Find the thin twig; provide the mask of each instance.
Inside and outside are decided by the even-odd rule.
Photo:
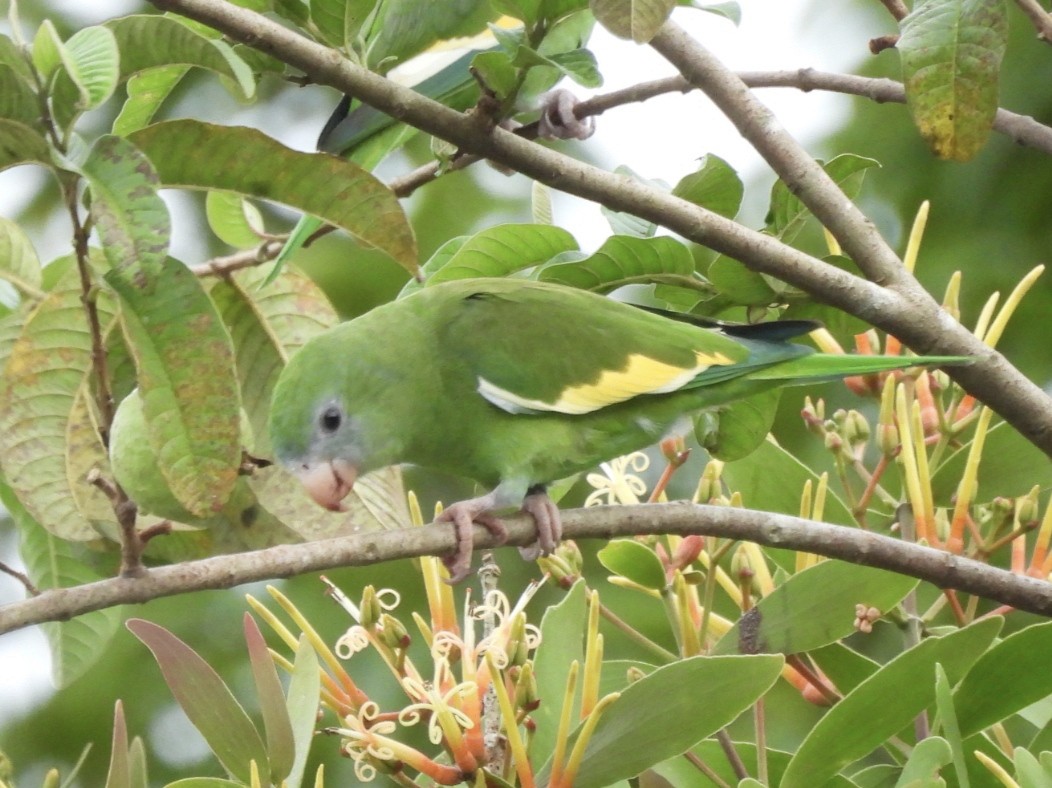
[[[1031,21],[1038,33],[1037,38],[1052,44],[1052,17],[1040,4],[1037,0],[1016,0],[1017,5]]]
[[[956,555],[871,532],[783,515],[737,508],[680,503],[587,508],[562,512],[566,539],[603,539],[642,534],[698,534],[751,541],[762,545],[819,554],[916,577],[942,588],[954,588],[1037,614],[1052,616],[1052,583],[1011,572]],[[364,566],[401,558],[447,554],[455,548],[455,535],[448,526],[367,533],[211,558],[151,569],[142,578],[115,578],[68,588],[43,591],[39,596],[0,607],[0,634],[45,621],[55,621],[122,604],[133,604],[192,591],[229,588],[246,583],[288,577],[336,567]],[[535,523],[528,515],[505,518],[509,546],[524,546],[536,540]],[[476,527],[474,545],[479,550],[495,547],[494,538],[486,529]]]
[[[36,596],[41,593],[26,574],[0,561],[0,572],[8,575],[15,579],[22,584],[26,591],[31,596]]]
[[[902,0],[879,0],[885,7],[896,21],[900,21],[908,15],[909,11],[905,4]]]

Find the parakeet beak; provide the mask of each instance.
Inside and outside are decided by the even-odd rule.
[[[345,511],[341,501],[350,493],[357,476],[357,468],[345,461],[337,459],[326,462],[320,462],[304,466],[296,471],[296,474],[313,500],[323,507],[332,511]]]

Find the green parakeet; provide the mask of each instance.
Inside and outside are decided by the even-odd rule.
[[[500,536],[504,529],[494,512],[519,504],[537,520],[539,552],[550,553],[561,538],[560,514],[545,492],[546,484],[590,468],[607,459],[639,449],[691,424],[684,416],[775,387],[918,365],[962,362],[957,357],[889,357],[824,355],[786,340],[817,327],[804,320],[719,328],[701,325],[683,316],[648,311],[591,293],[554,284],[515,279],[468,279],[433,285],[312,338],[290,361],[275,385],[269,427],[276,458],[299,477],[317,503],[336,510],[361,473],[401,462],[434,468],[476,480],[492,489],[487,495],[450,505],[438,520],[454,523],[459,548],[446,561],[454,582],[466,576],[470,566],[473,521]]]

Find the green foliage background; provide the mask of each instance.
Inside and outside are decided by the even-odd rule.
[[[975,161],[964,164],[934,160],[914,130],[904,107],[844,97],[853,113],[842,129],[812,146],[814,154],[827,159],[845,150],[879,160],[884,168],[868,175],[861,202],[890,238],[902,238],[920,201],[932,200],[932,212],[918,269],[919,279],[931,292],[940,293],[953,270],[965,271],[961,312],[973,320],[991,290],[1005,291],[1052,250],[1046,195],[1052,192],[1052,158],[996,134]],[[6,711],[0,697],[0,745],[15,761],[22,784],[33,785],[52,764],[66,769],[76,760],[85,741],[96,743],[83,772],[82,785],[103,783],[114,700],[122,698],[131,731],[147,734],[153,782],[159,785],[191,770],[218,769],[209,757],[186,742],[195,733],[182,722],[147,651],[123,630],[103,660],[75,683],[17,719]],[[528,183],[519,176],[504,180],[478,167],[445,177],[417,193],[408,205],[423,260],[445,239],[503,221],[528,220]],[[249,687],[243,642],[227,623],[239,618],[244,603],[239,592],[208,592],[152,602],[141,612],[174,631],[201,651],[239,692]],[[406,273],[378,253],[367,251],[336,233],[315,244],[304,256],[304,266],[347,317],[393,297],[405,282]],[[1020,13],[1011,12],[1012,35],[1001,93],[1001,105],[1045,121],[1052,121],[1052,55]],[[1052,288],[1045,277],[1022,304],[999,347],[1031,377],[1048,369],[1047,317],[1052,311]],[[331,91],[278,86],[270,79],[258,107],[249,110],[250,125],[264,113],[272,124],[299,123],[320,126],[334,98]],[[861,23],[840,41],[814,40],[814,47],[837,45],[858,52],[864,74],[898,77],[898,59],[892,51],[872,58],[864,54],[865,37],[890,31],[889,21],[870,0],[848,2]],[[785,718],[771,720],[771,745],[788,749],[820,715],[781,683],[778,701],[767,707],[784,710]],[[286,582],[284,591],[335,639],[347,622],[322,594],[316,578],[305,577]],[[802,394],[784,398],[776,431],[783,442],[818,465],[827,464],[823,451],[800,425],[798,415]],[[207,118],[214,109],[220,89],[201,77],[184,83],[167,113]],[[66,228],[50,212],[59,199],[54,186],[42,188],[18,218],[32,232],[62,238]],[[354,598],[365,584],[385,585],[387,579],[416,574],[397,564],[329,575]],[[52,19],[65,37],[79,26],[64,3],[42,1],[20,7],[27,30],[46,17]],[[604,598],[648,634],[660,636],[630,593],[604,586]],[[410,479],[426,498],[440,494],[451,499],[450,480]],[[534,572],[533,567],[508,561],[504,583],[513,588]],[[634,656],[630,645],[611,637],[608,656]],[[2,187],[23,190],[22,172],[7,172],[0,179]],[[429,158],[424,140],[410,148],[417,164]],[[227,251],[216,244],[194,251],[200,259]],[[766,193],[770,179],[760,176],[746,191]],[[200,752],[205,767],[179,762],[189,752]],[[233,101],[222,94],[220,113],[228,123]],[[816,20],[825,12],[825,2],[812,2],[808,12]],[[763,14],[763,3],[744,2],[745,14]],[[146,4],[121,3],[120,14],[146,9]],[[536,601],[536,610],[560,595],[550,590]],[[1010,623],[1014,629],[1035,619],[1018,614]],[[182,226],[176,236],[211,237]],[[829,389],[822,394],[848,403],[845,393]],[[867,646],[878,655],[886,646],[877,640]],[[182,202],[203,204],[203,199],[179,197]],[[619,123],[615,116],[599,122]]]

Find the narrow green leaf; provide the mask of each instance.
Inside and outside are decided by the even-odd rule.
[[[133,75],[126,84],[127,97],[112,127],[112,132],[120,136],[125,136],[149,124],[160,107],[189,70],[186,66],[175,65],[155,68]]]
[[[344,160],[325,154],[307,154],[294,151],[253,129],[213,125],[192,120],[176,120],[153,125],[132,134],[130,139],[146,153],[157,170],[164,187],[222,189],[286,204],[349,231],[364,242],[383,251],[413,274],[417,273],[416,246],[411,227],[395,195],[371,174]]]
[[[792,576],[764,598],[717,643],[713,654],[751,653],[775,653],[794,654],[812,650],[844,638],[854,632],[855,606],[861,604],[883,611],[889,611],[919,583],[916,579],[878,569],[834,561],[823,561]]]
[[[91,187],[91,213],[104,244],[103,249],[113,269],[131,277],[142,271],[156,272],[166,257],[171,229],[167,208],[157,193],[159,184],[156,173],[143,153],[126,139],[105,134],[96,141],[81,168]]]
[[[947,752],[937,754],[940,762],[932,768],[918,767],[911,776],[907,774],[910,770],[908,765],[903,774],[903,781],[909,776],[917,778],[929,777],[944,765],[952,760],[957,778],[961,788],[969,788],[969,782],[966,761],[966,757],[952,693],[952,685],[942,665],[937,663],[935,667],[936,671],[936,703],[939,723],[947,745]]]
[[[951,681],[958,681],[997,635],[1003,623],[1003,619],[994,616],[942,637],[927,639],[894,659],[828,711],[809,733],[797,751],[782,780],[781,788],[808,788],[822,783],[846,765],[865,755],[897,733],[934,701],[935,691],[933,677],[935,663],[941,663]]]
[[[158,272],[113,270],[105,277],[121,297],[121,322],[138,371],[138,379],[149,432],[148,437],[168,486],[182,505],[194,515],[205,516],[220,511],[237,482],[241,453],[239,434],[239,392],[230,337],[196,276],[180,262],[168,258]]]
[[[112,31],[120,50],[120,76],[122,80],[156,68],[196,67],[212,71],[238,87],[240,99],[249,99],[255,94],[255,82],[251,69],[224,41],[202,35],[177,18],[157,15],[131,15],[106,22],[105,27]]]
[[[145,748],[142,738],[137,736],[133,738],[129,747],[129,760],[130,782],[132,788],[149,788],[148,770],[147,766]]]
[[[597,558],[606,569],[614,574],[628,579],[642,587],[659,591],[665,589],[667,585],[664,568],[654,551],[641,543],[630,539],[618,539],[610,542],[598,552]]]
[[[269,759],[271,779],[279,782],[289,775],[293,765],[295,746],[289,713],[279,678],[262,633],[251,614],[246,612],[243,619],[244,632],[253,676],[259,699],[266,737],[267,753]]]
[[[847,694],[879,669],[880,664],[839,642],[835,642],[819,649],[808,652],[811,659],[816,662],[821,670],[841,694]]]
[[[993,647],[979,659],[953,695],[962,736],[968,737],[1004,719],[1052,693],[1052,676],[1047,669],[1047,657],[1052,651],[1052,622],[1030,626],[1012,634]]]
[[[245,788],[245,783],[238,781],[234,781],[220,778],[210,777],[192,777],[178,780],[167,784],[164,788]]]
[[[316,655],[306,635],[301,635],[296,652],[293,671],[287,697],[288,715],[291,723],[295,749],[295,758],[287,780],[288,788],[300,788],[316,726],[321,684],[320,669]]]
[[[114,720],[111,743],[111,753],[105,788],[131,788],[130,766],[128,756],[128,742],[127,729],[121,701],[119,699],[115,705]]]
[[[648,768],[683,752],[729,723],[768,691],[777,679],[784,664],[780,655],[721,657],[701,656],[685,659],[657,669],[644,678],[627,687],[602,715],[588,744],[574,785],[578,788],[599,788],[636,775]]]
[[[29,84],[14,67],[5,63],[0,63],[0,117],[35,127],[40,125],[40,107],[37,99]]]
[[[671,284],[702,289],[703,283],[695,276],[693,259],[689,251],[681,242],[669,237],[640,238],[626,235],[615,235],[608,238],[596,252],[582,259],[566,262],[555,261],[541,268],[536,275],[537,279],[603,293],[608,292],[625,285],[658,283]]]
[[[27,574],[38,589],[71,588],[104,579],[102,575],[90,568],[84,548],[49,533],[34,519],[6,484],[0,483],[0,502],[10,514],[19,533],[19,554],[26,567]],[[122,606],[87,613],[65,622],[49,622],[42,625],[52,656],[52,680],[57,688],[64,688],[89,671],[103,655],[115,636],[125,614]]]
[[[41,266],[31,241],[22,229],[13,221],[0,217],[0,279],[6,280],[18,289],[24,297],[41,299],[44,295],[42,288]]]
[[[701,158],[698,170],[682,178],[672,190],[672,194],[728,218],[734,218],[739,211],[744,192],[744,186],[736,171],[724,160],[713,154],[707,154]]]
[[[916,126],[935,154],[940,158],[967,161],[980,150],[988,138],[998,106],[998,77],[1008,38],[1007,10],[1004,0],[920,0],[902,23],[897,48],[901,55],[907,104]]]
[[[738,779],[720,743],[712,737],[692,747],[690,752],[706,764],[729,786],[737,785]],[[675,757],[655,766],[653,770],[675,787],[692,786],[699,783],[698,768],[684,757]],[[790,760],[792,754],[772,748],[769,743],[765,752],[768,768],[768,786],[779,786],[782,775]],[[733,746],[743,763],[749,767],[757,762],[756,746],[748,741],[734,741]],[[841,775],[837,776],[823,784],[822,788],[859,788],[856,783]]]
[[[51,162],[48,144],[43,136],[37,131],[24,123],[0,117],[0,171],[24,163],[35,162],[50,166]]]
[[[531,759],[537,764],[545,763],[551,756],[556,744],[556,736],[561,712],[565,703],[576,703],[575,696],[567,699],[565,695],[568,668],[574,660],[583,666],[585,636],[587,621],[587,585],[583,580],[576,583],[559,603],[550,607],[545,611],[541,621],[541,641],[534,663],[540,705],[531,715],[537,723],[531,748]]]
[[[1014,754],[1015,775],[1019,783],[1019,788],[1047,788],[1052,782],[1052,762],[1049,758],[1049,752],[1041,753],[1042,757],[1040,761],[1032,753],[1021,747],[1015,747]]]
[[[59,282],[48,296],[29,313],[18,339],[12,347],[0,381],[0,463],[4,476],[31,516],[50,532],[65,539],[84,540],[97,538],[97,533],[78,508],[70,487],[88,484],[84,478],[70,478],[67,457],[68,430],[75,417],[77,398],[87,385],[91,368],[91,339],[82,302],[78,272],[72,269]],[[102,323],[107,325],[114,317],[112,298],[101,292],[96,304]]]
[[[504,224],[490,227],[465,239],[454,239],[442,246],[422,268],[425,279],[422,285],[410,281],[402,291],[403,296],[421,286],[429,286],[442,282],[475,277],[499,277],[540,264],[565,251],[577,249],[577,242],[570,233],[560,227],[538,224]]]
[[[640,44],[649,42],[668,18],[676,5],[676,0],[590,0],[590,7],[599,22],[614,35],[621,38],[630,39]]]
[[[64,47],[67,57],[62,58],[68,74],[81,89],[84,102],[82,109],[92,109],[99,106],[111,96],[118,84],[120,56],[115,35],[105,26],[91,26],[78,31],[65,43]]]
[[[267,753],[259,734],[248,715],[218,674],[189,646],[164,628],[149,621],[133,618],[126,622],[127,628],[150,649],[172,694],[229,774],[246,784],[250,782],[250,764],[254,760],[264,783],[269,780]]]
[[[265,229],[262,216],[255,206],[238,194],[230,192],[213,190],[207,193],[206,202],[206,215],[209,226],[217,237],[225,243],[239,249],[247,249],[259,246]]]

